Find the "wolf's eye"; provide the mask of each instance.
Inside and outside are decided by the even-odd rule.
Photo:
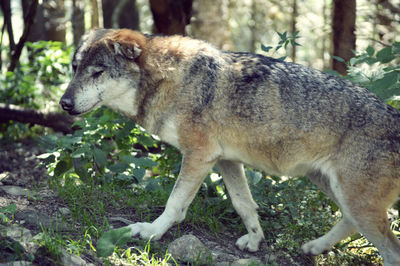
[[[92,74],[92,77],[95,79],[101,76],[104,71],[105,70],[100,70],[102,71],[96,71],[96,72]]]

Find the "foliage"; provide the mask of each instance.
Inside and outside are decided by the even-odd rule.
[[[123,246],[132,238],[131,235],[131,231],[130,227],[126,226],[127,227],[122,227],[117,229],[113,229],[103,234],[97,243],[97,255],[100,257],[107,257],[111,255],[113,253],[116,246]]]
[[[53,104],[60,95],[60,91],[59,86],[67,81],[70,72],[69,69],[71,49],[61,42],[45,41],[38,42],[26,44],[28,53],[27,60],[21,60],[18,68],[13,72],[7,72],[0,80],[0,85],[2,89],[0,91],[0,102],[38,109],[48,107],[50,101]]]
[[[381,98],[395,105],[400,99],[400,42],[394,42],[393,44],[377,51],[372,46],[368,46],[366,50],[361,52],[354,52],[356,56],[352,58],[346,63],[348,67],[348,75],[345,77],[352,81],[365,87],[376,94]],[[335,57],[333,58],[339,61],[344,62],[343,58]]]
[[[71,135],[60,137],[49,135],[42,138],[43,143],[48,147],[49,152],[41,156],[50,173],[56,178],[71,178],[87,184],[104,184],[113,182],[125,186],[136,184],[141,184],[153,189],[159,186],[159,180],[152,178],[145,178],[147,171],[152,171],[162,175],[166,174],[170,176],[171,169],[164,169],[169,163],[170,158],[176,155],[174,151],[166,147],[146,133],[137,125],[109,109],[101,108],[85,119],[77,122],[75,126],[79,128]],[[162,154],[152,154],[148,150],[154,148]],[[160,166],[156,160],[162,161]],[[140,149],[133,148],[136,144]]]
[[[17,209],[16,205],[17,204],[13,203],[6,206],[0,208],[0,221],[5,222],[11,222],[12,219]]]
[[[284,48],[284,50],[288,50],[289,45],[293,47],[297,46],[301,46],[297,41],[297,39],[301,38],[299,35],[299,31],[297,31],[292,35],[288,35],[287,31],[282,33],[278,32],[277,33],[280,39],[277,46],[266,46],[263,44],[261,44],[261,49],[262,51],[267,53],[271,51],[272,49],[274,53],[278,52],[281,48]],[[279,60],[285,60],[287,56],[283,56],[279,58],[277,59]]]
[[[45,110],[54,109],[58,102],[61,92],[60,88],[66,83],[70,75],[70,60],[71,48],[60,42],[46,41],[41,41],[33,43],[26,43],[27,49],[27,55],[24,60],[20,60],[19,65],[13,72],[8,72],[0,76],[0,103],[12,104],[35,109]],[[0,138],[20,139],[35,135],[40,129],[29,127],[27,125],[11,121],[4,124],[0,124]]]

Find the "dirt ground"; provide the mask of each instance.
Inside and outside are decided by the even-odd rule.
[[[39,160],[35,157],[43,152],[34,141],[26,141],[17,143],[0,143],[0,188],[6,186],[17,186],[32,191],[33,195],[19,196],[11,195],[0,189],[0,208],[13,203],[17,204],[17,211],[14,219],[14,223],[19,224],[19,219],[24,220],[23,226],[31,230],[33,234],[41,232],[43,229],[28,222],[29,218],[17,214],[22,213],[35,213],[51,219],[56,219],[60,214],[60,210],[67,207],[59,197],[56,192],[50,189],[47,181],[49,177],[44,169],[37,167]],[[279,265],[313,265],[313,259],[305,256],[293,259],[288,255],[283,252],[272,249],[264,242],[259,252],[253,253],[244,252],[235,247],[234,243],[239,236],[234,232],[223,232],[217,236],[209,232],[205,229],[196,227],[183,223],[179,228],[175,227],[166,233],[159,243],[166,246],[175,238],[178,229],[180,234],[192,234],[199,238],[212,253],[217,255],[214,263],[221,263],[227,260],[229,261],[246,258],[256,258],[265,263],[266,253]],[[95,256],[94,253],[84,252],[81,258],[87,263],[91,263],[95,265],[103,265],[102,261]],[[107,214],[108,217],[116,217],[121,216],[117,209],[114,213]],[[111,222],[115,228],[125,225],[119,221]],[[36,260],[35,264],[40,265],[45,265],[49,263],[42,263]],[[71,232],[65,232],[72,237],[77,233]],[[134,217],[124,217],[130,220],[134,220]],[[2,256],[0,248],[0,262],[6,262],[1,260]],[[42,257],[44,262],[46,258]]]

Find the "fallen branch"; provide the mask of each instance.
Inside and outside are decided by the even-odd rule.
[[[74,117],[64,114],[52,112],[46,112],[32,109],[28,108],[24,108],[16,105],[0,103],[0,123],[4,123],[12,120],[13,121],[24,123],[35,124],[51,128],[56,131],[64,133],[64,134],[73,132],[72,125],[76,120]]]

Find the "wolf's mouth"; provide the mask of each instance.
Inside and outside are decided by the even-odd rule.
[[[76,108],[74,108],[71,110],[67,110],[70,115],[77,116],[83,115],[99,107],[100,106],[102,101],[98,100],[100,101],[98,101],[92,105],[93,106],[89,108],[84,111],[78,111],[74,109]]]

